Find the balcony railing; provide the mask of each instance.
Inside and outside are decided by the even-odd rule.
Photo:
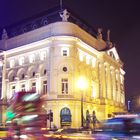
[[[72,95],[57,95],[57,98],[74,98],[74,96]]]

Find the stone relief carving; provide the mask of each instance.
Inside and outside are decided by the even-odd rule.
[[[98,28],[97,39],[102,39],[102,29],[100,28]]]
[[[63,19],[61,20],[65,22],[68,21],[68,19],[70,15],[68,11],[67,10],[66,8],[61,14],[60,12],[60,17]]]

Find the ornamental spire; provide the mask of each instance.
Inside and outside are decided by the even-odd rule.
[[[108,28],[107,33],[107,42],[106,40],[107,46],[108,48],[112,48],[113,46],[112,42],[110,40],[110,30]]]
[[[8,35],[6,29],[3,29],[2,36],[2,40],[4,40],[8,39]]]
[[[97,39],[102,39],[102,28],[98,28]]]
[[[110,41],[110,30],[108,28],[107,33],[107,41],[111,42]]]

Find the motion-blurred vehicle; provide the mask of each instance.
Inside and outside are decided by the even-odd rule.
[[[73,139],[74,140],[74,139],[77,140],[95,140],[95,138],[91,135],[90,131],[78,129],[76,128],[66,128],[64,129],[59,129],[58,131],[54,132],[54,135],[53,133],[52,138],[56,139],[67,140]]]
[[[93,135],[95,136],[97,140],[113,140],[111,139],[120,140],[136,140],[140,139],[140,117],[133,115],[127,115],[123,116],[118,116],[114,118],[109,119],[103,122],[102,131],[98,132],[95,134]]]

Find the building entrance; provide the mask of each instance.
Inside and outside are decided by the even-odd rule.
[[[71,126],[71,112],[69,108],[65,107],[66,108],[62,108],[60,114],[60,121],[61,127],[70,126]]]

